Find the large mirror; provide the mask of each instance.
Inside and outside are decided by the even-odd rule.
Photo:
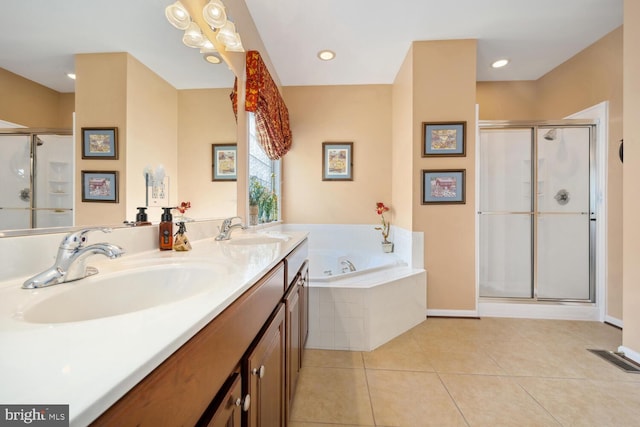
[[[213,180],[213,144],[236,144],[236,127],[229,96],[235,77],[223,60],[219,65],[207,62],[199,50],[186,47],[182,42],[182,32],[171,26],[164,17],[164,8],[173,2],[114,0],[107,2],[88,2],[84,0],[59,0],[39,1],[37,5],[21,0],[9,0],[3,3],[4,12],[0,18],[0,90],[0,120],[5,128],[15,125],[41,129],[75,129],[72,179],[74,187],[72,204],[76,225],[116,224],[135,219],[136,207],[149,203],[149,221],[158,222],[161,208],[148,202],[145,170],[166,169],[168,180],[169,205],[191,202],[191,208],[184,214],[191,219],[217,218],[235,215],[237,194],[234,180]],[[117,161],[82,159],[82,127],[109,127],[118,126],[119,152]],[[120,197],[117,204],[82,202],[81,171],[118,171]],[[112,104],[102,110],[95,107],[107,103],[115,91],[111,81],[102,95],[101,79],[121,74],[122,97],[126,101]],[[111,55],[116,59],[96,69],[86,65],[99,63]],[[7,229],[8,221],[0,217],[0,235]],[[10,200],[0,200],[0,208],[16,205]],[[158,118],[159,105],[170,114]],[[77,80],[72,80],[65,74],[77,72]],[[28,176],[21,176],[25,183],[23,190],[28,187]],[[0,138],[0,150],[9,144]],[[51,188],[44,188],[31,191],[52,192]],[[124,118],[119,122],[111,109]],[[164,141],[162,150],[157,150],[160,139]],[[21,155],[27,150],[26,145],[19,150]],[[51,222],[40,221],[47,228]],[[0,155],[0,159],[16,157]],[[11,164],[2,167],[11,171]],[[158,82],[144,86],[147,81]],[[64,163],[56,158],[53,163]],[[52,163],[42,160],[38,164]],[[10,235],[21,234],[13,230]]]

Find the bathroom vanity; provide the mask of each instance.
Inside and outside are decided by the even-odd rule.
[[[184,253],[154,251],[99,263],[100,274],[77,282],[29,292],[0,282],[0,311],[10,314],[0,322],[0,342],[17,349],[15,353],[0,357],[0,372],[9,386],[0,391],[0,399],[5,403],[69,403],[71,425],[122,426],[134,425],[285,426],[287,422],[308,331],[308,245],[305,233],[268,233],[237,233],[229,241],[216,242],[211,239],[194,243],[194,250]],[[211,268],[211,286],[181,300],[117,315],[109,315],[84,321],[48,323],[46,317],[31,322],[28,314],[44,301],[99,282],[93,277],[115,278],[125,282],[131,271],[180,271],[199,279],[197,270]],[[128,283],[134,297],[137,284]],[[34,339],[34,347],[23,346]]]

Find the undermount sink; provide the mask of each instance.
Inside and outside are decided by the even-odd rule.
[[[60,323],[84,321],[129,313],[179,301],[211,289],[215,286],[221,272],[221,266],[197,265],[172,265],[120,271],[103,275],[99,274],[93,277],[58,286],[66,286],[67,288],[44,299],[25,309],[22,315],[22,320],[31,323]],[[39,292],[48,292],[48,288]]]
[[[228,242],[228,244],[233,245],[251,245],[274,244],[281,243],[287,240],[289,237],[282,235],[252,234],[238,234],[236,235],[232,235],[231,239]]]

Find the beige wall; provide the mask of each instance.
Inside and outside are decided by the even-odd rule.
[[[476,52],[477,42],[473,40],[456,40],[452,41],[437,41],[415,42],[413,46],[413,159],[413,231],[424,231],[425,249],[424,259],[428,277],[428,309],[467,310],[472,311],[476,310],[475,257],[475,135],[474,131],[476,95]],[[466,157],[422,158],[422,122],[435,122],[440,121],[467,121]],[[421,205],[422,169],[466,169],[466,204],[442,205]]]
[[[178,95],[178,166],[180,185],[178,195],[180,201],[191,201],[192,207],[187,215],[196,218],[229,217],[235,215],[237,202],[236,182],[212,181],[212,144],[221,144],[236,143],[236,125],[229,96],[231,89],[200,89],[196,90],[179,90]]]
[[[476,87],[477,89],[477,102],[479,106],[479,118],[482,120],[531,120],[537,118],[536,112],[537,98],[537,81],[501,81],[495,82],[478,82]]]
[[[607,253],[607,315],[622,320],[622,165],[618,158],[619,141],[622,137],[622,86],[623,30],[621,26],[554,69],[536,81],[516,82],[478,82],[477,99],[480,106],[480,120],[560,119],[604,101],[609,101],[609,131],[607,191],[608,202],[607,211],[608,216],[607,231],[608,238]]]
[[[102,171],[117,171],[119,175],[119,203],[81,202],[81,184],[76,189],[76,225],[105,224],[119,224],[125,220],[135,220],[136,206],[143,206],[145,201],[144,167],[148,165],[155,169],[161,163],[170,179],[170,199],[173,203],[177,198],[178,175],[177,170],[177,91],[145,66],[127,53],[108,53],[104,54],[84,54],[76,56],[76,73],[78,77],[76,84],[76,142],[78,149],[76,155],[76,180],[81,183],[81,170]],[[118,160],[81,159],[81,127],[118,127]],[[149,211],[149,220],[158,221],[161,213]]]
[[[290,223],[368,223],[377,224],[378,220],[375,210],[375,202],[391,203],[391,85],[386,85],[354,86],[283,87],[283,95],[289,111],[293,140],[292,150],[283,158],[283,203],[282,210],[283,220]],[[353,162],[353,181],[322,181],[322,142],[354,142]]]
[[[127,55],[126,83],[126,129],[127,150],[126,163],[126,183],[125,216],[127,220],[135,220],[137,207],[145,205],[146,198],[143,172],[146,166],[156,169],[162,163],[169,178],[169,203],[174,206],[178,200],[178,190],[179,186],[177,141],[178,133],[178,91],[131,55]],[[151,221],[160,221],[161,208],[149,208],[148,216]]]
[[[414,195],[413,186],[407,184],[412,182],[415,176],[413,169],[414,160],[413,143],[413,45],[409,51],[403,62],[392,87],[392,154],[391,158],[392,166],[392,212],[396,225],[405,229],[412,230],[413,226],[413,209]]]
[[[623,85],[625,94],[623,107],[624,113],[624,124],[623,133],[624,137],[625,161],[623,171],[623,198],[624,202],[623,213],[624,230],[623,241],[623,291],[624,295],[623,306],[624,318],[623,345],[640,354],[640,261],[640,223],[637,216],[640,211],[640,198],[638,194],[638,184],[640,180],[640,118],[640,98],[636,95],[640,94],[640,51],[637,47],[640,40],[640,3],[636,0],[624,0],[624,76]]]
[[[76,171],[76,225],[109,224],[121,223],[125,218],[126,187],[125,161],[127,153],[126,117],[127,69],[127,53],[113,53],[111,54],[84,54],[76,55],[75,70],[78,77],[76,81]],[[92,171],[119,171],[119,203],[106,203],[82,202],[81,193],[81,170]],[[119,128],[118,139],[119,160],[82,160],[82,127],[115,127]]]
[[[0,68],[0,119],[25,126],[37,128],[72,128],[72,114],[74,110],[74,94],[63,94]]]

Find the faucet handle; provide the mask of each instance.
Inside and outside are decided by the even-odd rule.
[[[60,245],[59,249],[72,250],[82,248],[87,239],[87,233],[94,231],[101,231],[105,233],[110,233],[113,229],[106,227],[88,227],[75,232],[70,233],[64,237]]]

